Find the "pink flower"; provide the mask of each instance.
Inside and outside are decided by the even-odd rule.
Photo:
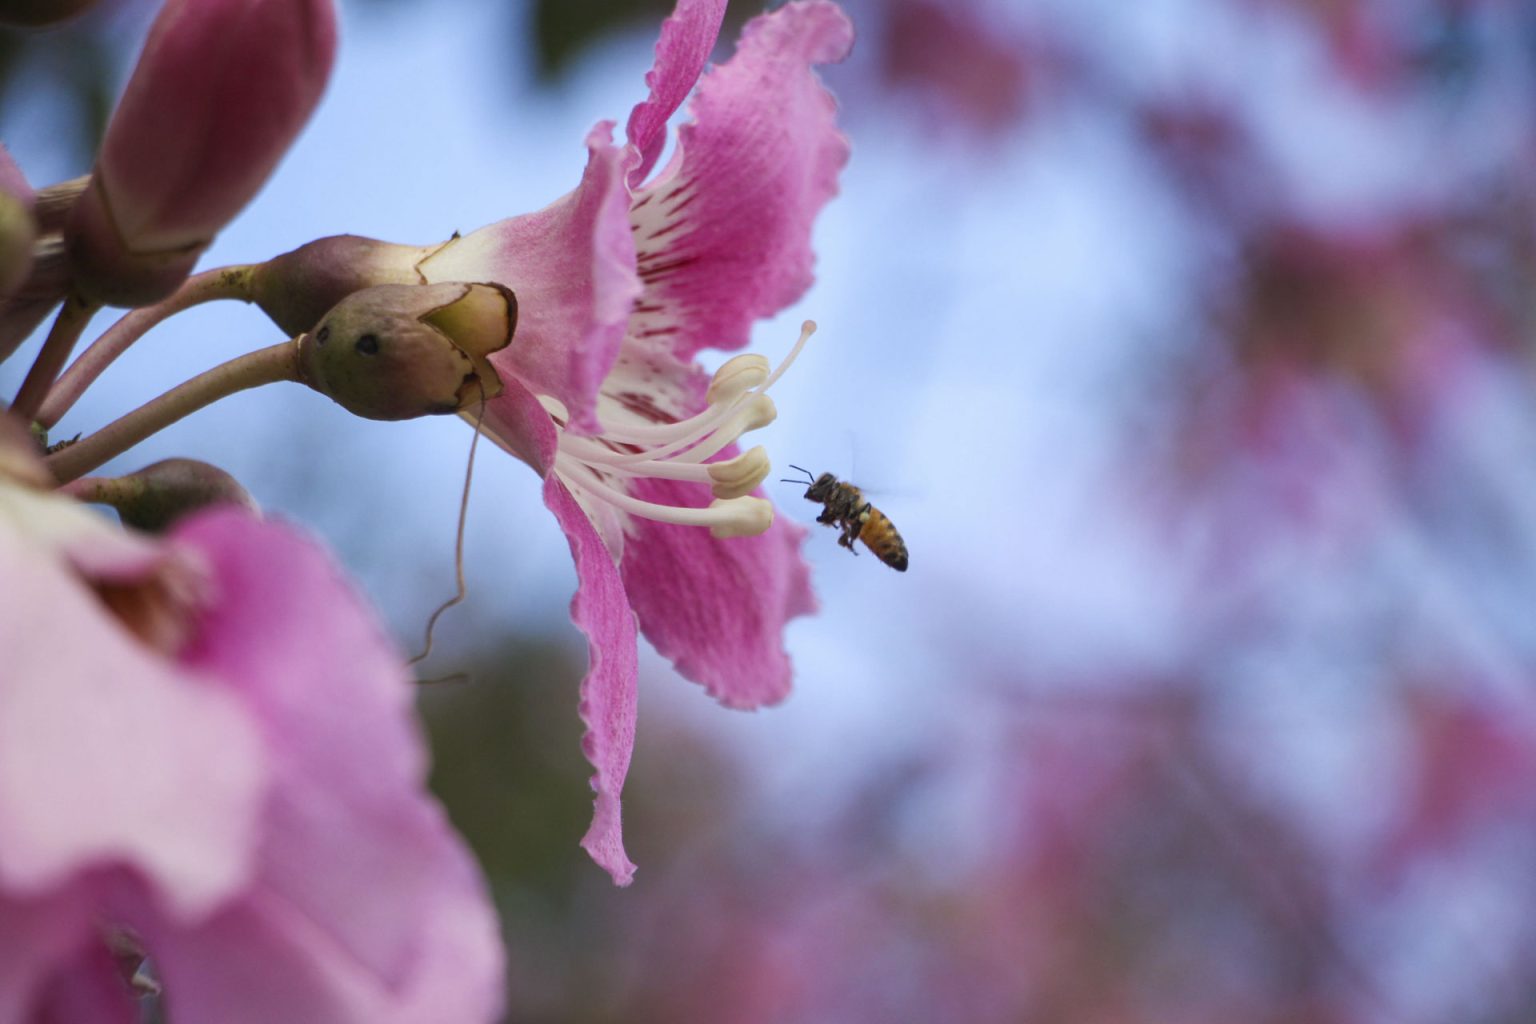
[[[811,68],[844,57],[851,44],[851,27],[839,8],[824,0],[795,1],[747,24],[734,58],[703,76],[670,163],[652,175],[665,140],[666,122],[699,77],[719,29],[723,0],[682,0],[661,31],[647,99],[631,111],[622,147],[611,142],[612,123],[600,123],[588,136],[589,163],[578,189],[540,212],[498,222],[434,250],[414,267],[429,281],[495,280],[517,292],[518,331],[511,346],[490,356],[507,389],[486,408],[486,429],[498,443],[542,473],[545,500],[568,536],[580,580],[571,614],[589,638],[591,666],[581,690],[586,754],[595,766],[596,816],[582,845],[622,885],[634,870],[623,850],[618,801],[635,735],[636,627],[682,672],[728,706],[750,708],[783,699],[790,685],[790,665],[781,643],[786,620],[814,609],[796,525],[773,522],[772,505],[751,493],[770,469],[761,448],[738,456],[735,439],[775,415],[766,391],[777,375],[760,355],[736,356],[711,378],[693,359],[703,348],[738,349],[747,343],[751,324],[796,300],[812,281],[809,235],[814,215],[833,194],[849,148],[835,125],[835,105]]]
[[[791,680],[781,635],[787,620],[815,609],[797,526],[774,522],[772,504],[754,492],[771,468],[761,447],[740,454],[734,441],[776,415],[766,391],[798,353],[808,331],[776,371],[760,355],[737,355],[711,377],[694,360],[702,349],[736,350],[746,345],[752,323],[794,302],[812,282],[809,234],[816,213],[834,193],[849,147],[835,124],[836,104],[814,75],[814,65],[843,59],[853,42],[849,20],[830,0],[795,0],[747,24],[734,58],[699,78],[719,30],[725,0],[681,0],[661,31],[647,97],[630,111],[624,145],[612,142],[613,122],[600,122],[586,137],[589,159],[579,187],[541,211],[501,221],[438,245],[412,248],[349,235],[321,239],[268,262],[253,273],[251,297],[286,332],[309,332],[346,297],[375,286],[491,282],[516,294],[517,322],[511,343],[486,357],[500,379],[485,408],[484,426],[495,442],[542,474],[545,500],[568,536],[580,579],[572,617],[588,636],[591,665],[581,690],[586,754],[595,766],[596,815],[582,845],[622,885],[634,870],[623,850],[618,799],[634,742],[637,633],[729,707],[753,708],[784,698]],[[666,122],[700,82],[670,163],[653,175],[666,140]]]
[[[133,1012],[132,993],[119,974],[145,953],[172,1019],[180,1021],[490,1021],[499,1013],[502,966],[495,919],[471,860],[421,787],[426,757],[411,714],[411,691],[397,655],[328,559],[290,531],[229,508],[194,516],[166,542],[131,535],[67,499],[31,489],[12,475],[0,477],[0,644],[8,655],[0,680],[0,1022],[127,1020]],[[27,465],[10,453],[0,471]]]
[[[308,119],[327,83],[336,45],[335,11],[329,0],[168,0],[154,22],[137,66],[106,131],[90,186],[74,207],[66,234],[75,286],[97,302],[140,306],[168,295],[182,281],[215,235],[258,191]]]

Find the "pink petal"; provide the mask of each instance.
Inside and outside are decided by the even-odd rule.
[[[685,360],[704,347],[735,349],[745,344],[752,321],[771,315],[799,297],[812,281],[811,225],[818,210],[837,190],[837,174],[848,158],[848,143],[835,126],[835,103],[812,71],[813,64],[841,60],[852,44],[852,28],[839,8],[824,0],[802,0],[749,22],[734,58],[705,76],[690,108],[696,122],[681,127],[678,153],[654,182],[637,193],[633,210],[640,277],[647,286],[630,337],[652,337]]]
[[[634,268],[635,255],[628,219],[629,196],[624,181],[622,150],[611,143],[612,124],[604,121],[587,136],[589,159],[581,184],[574,191],[543,210],[491,224],[446,245],[419,266],[428,281],[496,281],[513,289],[519,301],[519,321],[512,345],[489,357],[499,374],[517,380],[534,393],[558,398],[569,410],[574,430],[597,433],[596,392],[616,357],[639,287]]]
[[[487,403],[480,426],[485,435],[510,454],[531,466],[543,477],[552,470],[558,445],[558,432],[552,420],[535,396],[514,380],[507,382],[505,392]],[[475,419],[475,411],[463,414],[472,424]]]
[[[238,903],[195,930],[146,931],[146,943],[153,948],[173,1020],[243,1024],[314,1021],[338,1024],[489,1024],[500,1019],[502,994],[487,987],[480,960],[458,961],[452,958],[465,951],[441,925],[441,915],[422,919],[419,940],[423,955],[434,959],[435,983],[423,986],[420,974],[405,963],[399,973],[379,977],[375,966],[359,961],[301,909],[290,905],[277,893]],[[385,889],[374,895],[381,904],[396,899],[396,894]]]
[[[243,884],[251,872],[256,820],[267,779],[258,736],[237,702],[142,647],[103,607],[91,592],[39,548],[8,530],[0,530],[0,578],[7,581],[0,600],[0,648],[8,652],[0,680],[0,881],[11,896],[48,890],[93,866],[127,862],[147,877],[173,915],[199,915]]]
[[[106,946],[98,939],[82,947],[69,963],[58,969],[41,995],[30,1019],[41,1024],[138,1024],[142,1017],[132,993]]]
[[[175,557],[173,549],[142,534],[128,532],[82,504],[41,491],[0,485],[0,528],[10,531],[23,545],[48,551],[88,582],[130,583],[147,579],[165,562]]]
[[[779,701],[790,691],[791,665],[781,641],[788,620],[816,610],[808,569],[798,552],[807,531],[781,516],[766,533],[755,537],[716,539],[703,529],[634,518],[622,565],[623,581],[645,637],[685,676],[705,686],[709,693],[728,706],[750,708]],[[670,505],[707,506],[710,495],[701,485],[647,478],[630,489],[641,500]]]
[[[673,14],[663,23],[655,52],[655,63],[645,78],[650,97],[633,108],[626,127],[628,140],[636,149],[640,161],[628,173],[627,182],[630,187],[638,185],[651,171],[664,148],[667,122],[693,88],[717,40],[726,5],[725,0],[679,0]]]
[[[581,685],[580,715],[586,727],[582,750],[595,770],[591,781],[596,794],[593,821],[581,844],[597,864],[607,870],[617,885],[629,885],[636,867],[625,854],[622,840],[620,796],[634,746],[637,699],[637,634],[634,616],[612,556],[580,505],[556,476],[545,479],[544,499],[566,534],[576,566],[579,586],[571,607],[572,621],[588,636],[589,670]]]
[[[99,936],[89,896],[81,887],[34,900],[19,900],[0,896],[0,1023],[29,1019],[28,1011],[38,997],[38,989],[61,964],[69,959],[74,950]]]
[[[494,1020],[501,998],[503,964],[497,922],[474,863],[424,789],[427,755],[413,715],[414,694],[398,652],[326,555],[291,531],[228,507],[191,518],[174,536],[205,553],[222,599],[205,619],[187,664],[230,683],[264,731],[277,776],[266,810],[264,839],[255,880],[243,898],[199,931],[145,935],[189,1020]],[[346,965],[322,971],[321,987],[334,983],[332,997],[359,1008],[353,1016],[235,1016],[229,999],[211,979],[223,974],[262,973],[273,990],[302,981],[282,973],[290,963]],[[289,945],[289,952],[240,965],[216,963],[220,939]]]

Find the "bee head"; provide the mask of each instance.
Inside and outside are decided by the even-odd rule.
[[[824,502],[831,497],[838,484],[836,476],[829,472],[822,474],[813,481],[806,492],[805,497],[813,501]]]

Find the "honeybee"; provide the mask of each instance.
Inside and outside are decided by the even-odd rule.
[[[806,474],[806,480],[785,479],[781,482],[809,483],[805,498],[825,506],[817,518],[818,523],[839,527],[841,531],[838,543],[856,554],[853,541],[859,540],[884,563],[897,571],[906,571],[908,564],[908,552],[901,535],[888,517],[865,499],[861,491],[854,485],[838,480],[833,473],[824,473],[814,479],[808,470],[791,464],[791,468]]]

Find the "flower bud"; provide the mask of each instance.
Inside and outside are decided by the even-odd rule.
[[[308,330],[347,296],[369,287],[388,284],[419,285],[422,279],[415,267],[438,247],[417,248],[351,235],[339,235],[316,240],[255,267],[251,279],[252,300],[290,337]]]
[[[259,514],[259,508],[247,490],[229,473],[208,463],[184,458],[174,458],[158,462],[112,481],[91,498],[115,507],[124,525],[159,534],[188,514],[217,505],[236,504]]]
[[[299,341],[300,379],[355,414],[371,419],[394,420],[457,412],[501,393],[502,384],[486,357],[509,344],[516,328],[517,306],[514,293],[499,284],[448,283],[432,285],[380,285],[347,296]]]
[[[76,288],[90,300],[117,305],[142,305],[165,297],[180,284],[214,236],[257,192],[310,115],[328,78],[335,47],[335,16],[330,0],[168,0],[152,27],[140,60],[106,131],[90,186],[75,205],[65,231]]]

